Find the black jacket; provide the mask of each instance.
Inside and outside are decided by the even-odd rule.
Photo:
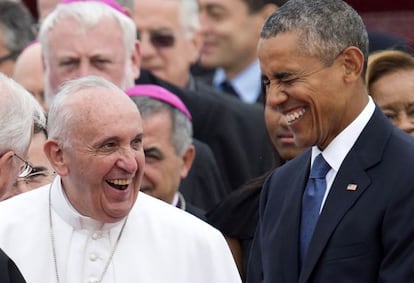
[[[225,184],[229,191],[236,189],[246,181],[263,173],[272,168],[273,162],[273,153],[265,126],[263,112],[263,106],[246,104],[233,97],[220,95],[215,92],[210,86],[200,83],[197,88],[196,92],[188,91],[163,81],[142,69],[140,77],[136,82],[138,84],[156,84],[168,89],[180,97],[191,113],[193,118],[194,137],[208,144],[213,152],[217,161],[219,169],[222,174]]]

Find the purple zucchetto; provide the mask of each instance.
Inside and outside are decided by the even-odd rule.
[[[126,90],[126,94],[131,97],[136,96],[143,96],[152,98],[163,102],[168,104],[177,109],[181,112],[191,121],[192,117],[189,111],[185,105],[180,98],[171,92],[164,88],[157,85],[147,84],[143,84],[141,85],[137,85],[133,87]]]

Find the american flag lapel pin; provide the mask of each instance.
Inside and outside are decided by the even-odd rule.
[[[347,189],[347,191],[356,191],[358,186],[355,184],[348,184]]]

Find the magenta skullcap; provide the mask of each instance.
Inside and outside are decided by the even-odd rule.
[[[64,4],[68,4],[76,2],[89,2],[91,1],[100,2],[109,6],[123,14],[129,17],[128,12],[120,5],[114,0],[61,0],[60,4],[61,3]]]
[[[133,87],[126,90],[126,94],[131,97],[136,96],[144,96],[152,98],[163,102],[168,104],[182,112],[187,118],[191,120],[192,116],[187,108],[180,98],[171,92],[164,88],[157,85],[149,84],[143,84],[141,85],[137,85]]]

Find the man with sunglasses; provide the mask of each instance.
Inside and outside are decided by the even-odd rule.
[[[25,160],[32,135],[33,127],[34,124],[45,126],[45,118],[43,110],[36,100],[25,89],[9,78],[0,73],[0,171],[0,200],[4,200],[22,192],[13,188],[13,184],[18,177],[24,178],[31,173],[32,169],[29,163]],[[25,282],[19,271],[12,261],[0,250],[0,282],[9,283],[16,283]]]
[[[35,39],[34,28],[34,21],[30,13],[23,3],[16,1],[7,0],[5,1],[0,1],[0,72],[8,76],[12,76],[15,61],[20,53],[31,41]]]

